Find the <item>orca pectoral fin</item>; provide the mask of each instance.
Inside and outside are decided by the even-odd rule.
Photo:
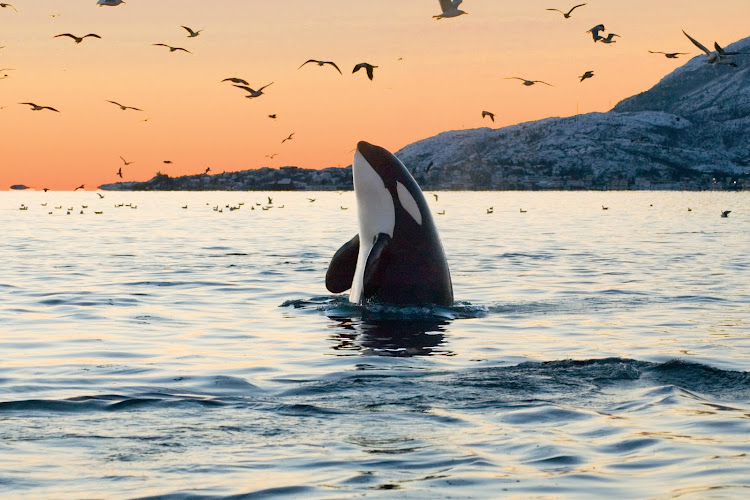
[[[326,275],[326,288],[333,293],[341,293],[351,288],[357,264],[359,249],[359,236],[358,234],[342,246],[334,255],[329,265]]]
[[[376,294],[380,286],[380,271],[387,265],[388,257],[388,248],[391,238],[387,233],[379,233],[376,237],[373,247],[370,252],[365,267],[363,279],[363,287],[365,296],[371,296]]]

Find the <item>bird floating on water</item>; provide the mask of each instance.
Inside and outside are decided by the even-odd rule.
[[[31,102],[23,102],[18,104],[29,105],[30,105],[32,111],[37,111],[41,110],[48,109],[52,111],[59,112],[59,110],[49,106],[41,106]]]
[[[97,4],[101,7],[102,6],[116,6],[127,3],[123,0],[98,0]]]
[[[256,90],[255,90],[248,86],[242,85],[232,85],[238,88],[240,88],[244,90],[249,93],[244,97],[249,98],[256,98],[263,95],[263,90],[275,82],[272,82]]]
[[[591,71],[586,71],[584,74],[579,77],[580,78],[580,82],[582,82],[586,79],[591,78],[594,76],[594,72],[590,70]]]
[[[18,13],[19,12],[12,4],[6,3],[0,3],[0,8],[5,8],[9,7],[13,9],[14,11]]]
[[[127,106],[121,104],[117,102],[110,100],[105,101],[114,104],[124,111],[128,109],[131,109],[137,111],[142,111],[144,110],[135,107]]]
[[[731,214],[731,210],[726,210],[721,212],[721,217],[723,218],[727,218],[729,214],[730,212]]]
[[[361,63],[358,63],[358,64],[354,66],[352,73],[354,73],[358,71],[363,68],[366,70],[367,75],[370,80],[373,80],[373,70],[378,67],[365,62]]]
[[[586,33],[591,33],[593,38],[593,41],[596,42],[604,38],[599,34],[600,31],[604,31],[606,30],[603,24],[598,24],[600,25],[595,26],[589,30],[586,31]]]
[[[166,47],[170,49],[170,52],[181,51],[188,52],[186,53],[192,54],[192,52],[184,48],[171,46],[167,44],[161,43],[155,43],[150,45],[155,46],[161,46]]]
[[[487,111],[482,111],[482,117],[483,119],[488,116],[489,116],[492,122],[494,122],[494,113]]]
[[[654,54],[661,54],[665,55],[666,58],[674,59],[678,58],[679,55],[686,55],[689,53],[680,53],[678,52],[670,53],[658,51],[653,51],[649,50],[648,52]]]
[[[571,17],[571,13],[576,9],[583,6],[588,5],[585,3],[581,4],[578,4],[569,9],[566,13],[558,9],[551,8],[547,8],[546,10],[551,11],[556,11],[560,13],[564,16],[565,19],[569,19]]]
[[[468,13],[457,8],[462,2],[464,0],[439,0],[439,3],[442,13],[437,15],[434,15],[433,18],[437,19],[457,17]]]
[[[529,80],[519,77],[508,77],[504,79],[517,79],[522,81],[524,86],[531,86],[535,84],[536,83],[542,83],[549,86],[555,86],[540,80]]]
[[[102,37],[94,33],[92,33],[79,37],[70,33],[64,33],[62,34],[56,35],[52,38],[63,37],[68,37],[74,40],[76,44],[80,44],[85,38],[90,37],[100,39]]]
[[[188,33],[187,37],[197,37],[204,29],[199,30],[195,31],[193,30],[189,27],[185,26],[180,26],[189,32]]]
[[[333,67],[341,74],[342,74],[341,70],[339,68],[334,62],[330,61],[322,61],[313,59],[309,59],[301,65],[298,69],[300,69],[307,64],[313,62],[322,67],[323,66],[327,64],[332,66]]]

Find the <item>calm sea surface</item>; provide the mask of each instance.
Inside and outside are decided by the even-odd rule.
[[[359,308],[326,291],[323,277],[332,254],[357,231],[354,193],[213,192],[167,193],[78,192],[0,192],[0,498],[355,498],[748,498],[750,494],[750,193],[610,192],[440,192],[438,201],[427,192],[451,267],[457,303],[453,308]]]

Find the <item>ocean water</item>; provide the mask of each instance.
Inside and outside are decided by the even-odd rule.
[[[353,193],[235,192],[97,193],[0,192],[0,498],[410,498],[748,498],[750,483],[750,193],[622,192],[455,192],[427,193],[451,268],[457,304],[453,307],[358,307],[324,289],[324,274],[333,252],[357,231]]]

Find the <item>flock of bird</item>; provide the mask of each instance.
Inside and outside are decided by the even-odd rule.
[[[706,62],[710,64],[726,64],[730,66],[737,66],[732,57],[738,52],[727,52],[716,42],[714,43],[715,51],[711,51],[683,30],[684,35],[698,48],[707,55]],[[221,82],[230,82],[232,86],[245,91],[245,98],[255,99],[264,95],[266,89],[271,86],[274,82],[255,88],[244,78],[234,76],[225,78]],[[464,0],[438,0],[441,12],[433,16],[437,20],[453,18],[469,14],[458,8]],[[594,43],[613,44],[620,35],[608,31],[606,38],[602,33],[607,31],[604,24],[598,24],[585,32],[591,34]],[[329,60],[308,59],[296,69],[301,70],[309,64],[313,64],[319,67],[328,67],[344,75],[337,63]],[[52,38],[70,38],[76,45],[81,44],[86,38],[101,39],[100,35],[91,33],[81,36],[70,33],[59,33]],[[353,66],[352,75],[363,69],[369,81],[374,79],[374,70],[379,67],[364,61]],[[551,83],[537,79],[531,79],[519,76],[507,76],[505,80],[519,80],[524,86],[529,87],[539,84],[554,87]],[[565,20],[572,18],[573,12],[588,5],[586,2],[572,6],[568,11],[550,7],[544,10],[560,13]],[[192,54],[187,48],[175,46],[164,43],[151,43],[152,46],[168,48],[170,53],[181,52]],[[18,103],[29,106],[32,111],[40,111],[47,110],[60,113],[55,107],[28,102]],[[121,0],[97,0],[97,5],[114,7],[127,3]],[[688,52],[666,52],[648,50],[649,53],[663,55],[667,58],[674,59]],[[204,30],[184,26],[180,26],[187,32],[187,38],[197,38]],[[142,112],[141,108],[121,104],[113,100],[106,100],[124,111],[130,110]],[[588,70],[578,77],[581,83],[595,76],[594,70]],[[482,119],[487,118],[495,122],[495,112],[483,110],[481,114]],[[7,3],[0,3],[0,8],[8,8],[18,12],[14,5]],[[294,131],[281,141],[282,144],[293,139]],[[123,171],[121,166],[114,175],[123,178]],[[275,120],[278,115],[274,113],[266,116]],[[278,153],[264,156],[273,159]],[[126,167],[132,162],[127,162],[120,156]],[[12,68],[2,68],[0,72],[12,70]],[[171,164],[170,160],[164,160],[163,164]],[[0,76],[0,79],[10,76],[6,74]],[[60,14],[50,14],[54,18]],[[211,171],[209,166],[204,173]]]

